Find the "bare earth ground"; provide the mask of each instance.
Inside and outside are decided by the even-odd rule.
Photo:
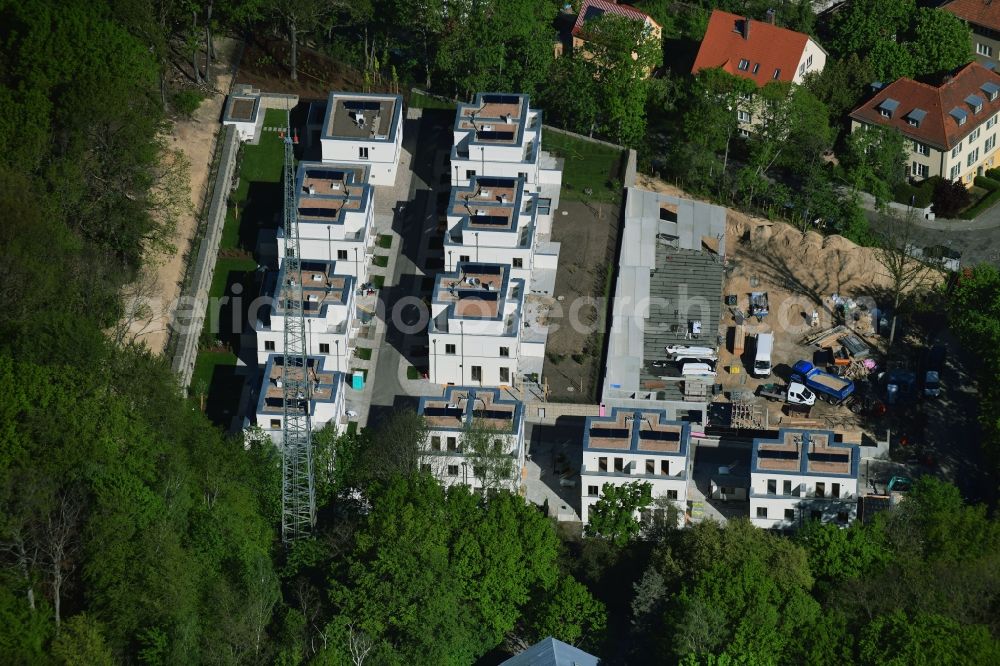
[[[596,308],[588,306],[573,310],[573,303],[582,298],[602,298],[604,285],[602,268],[614,259],[619,210],[618,203],[588,203],[564,200],[560,204],[560,210],[553,219],[552,240],[561,243],[559,262],[555,288],[556,304],[550,312],[550,332],[547,340],[543,374],[547,381],[551,400],[569,402],[595,402],[597,374],[596,367],[600,362],[602,350],[598,344],[600,323],[596,317]],[[571,325],[571,314],[587,328],[580,330]],[[561,306],[562,317],[555,316]]]
[[[197,228],[198,217],[207,194],[209,170],[219,129],[222,110],[231,81],[231,65],[240,44],[236,39],[216,38],[218,60],[212,67],[214,94],[204,100],[190,119],[176,120],[170,136],[169,148],[181,151],[189,163],[190,197],[192,206],[178,221],[175,237],[171,240],[175,248],[172,253],[149,258],[150,269],[155,271],[155,284],[150,284],[149,296],[150,311],[147,316],[133,323],[130,332],[136,341],[141,341],[154,353],[161,353],[166,345],[173,302],[179,297],[186,266],[186,256],[195,249],[190,247]]]

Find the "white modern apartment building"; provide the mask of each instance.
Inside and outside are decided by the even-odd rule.
[[[421,456],[421,468],[431,473],[444,485],[465,484],[476,490],[484,488],[506,488],[516,493],[522,479],[525,461],[524,420],[524,406],[519,400],[503,398],[500,389],[450,386],[441,397],[425,397],[420,400],[417,412],[424,417],[428,430],[428,438]],[[476,449],[467,436],[482,441]],[[496,456],[510,457],[498,464]]]
[[[475,175],[524,179],[527,190],[540,194],[552,210],[557,207],[562,175],[557,162],[542,153],[542,111],[529,107],[529,96],[517,94],[479,93],[471,104],[459,104],[453,129],[454,141],[451,156],[451,185],[456,186],[467,186]]]
[[[331,357],[309,356],[307,360],[306,375],[310,384],[310,399],[301,401],[299,409],[308,409],[313,431],[331,424],[341,433],[345,417],[345,409],[343,385],[343,374],[329,369]],[[256,423],[277,444],[281,444],[284,399],[282,383],[284,375],[283,358],[281,354],[271,354],[264,365],[256,408]],[[291,375],[301,381],[303,368],[290,368]]]
[[[297,275],[290,273],[284,261],[277,273],[271,273],[266,277],[262,293],[268,299],[257,312],[254,324],[257,341],[258,364],[264,365],[271,354],[283,354],[285,325],[288,310],[286,304],[296,295],[297,285],[301,285],[303,299],[302,303],[306,326],[307,354],[312,355],[332,356],[330,369],[343,372],[348,366],[350,338],[355,317],[355,277],[338,273],[336,262],[302,261],[301,269]]]
[[[523,178],[484,177],[476,175],[467,186],[453,186],[447,213],[448,230],[444,238],[445,267],[450,270],[460,262],[493,263],[507,263],[511,265],[513,277],[530,283],[534,268],[555,270],[558,262],[558,245],[541,241],[543,251],[539,251],[540,237],[544,240],[551,226],[551,215],[548,208],[540,210],[538,195],[527,190]],[[539,220],[546,220],[546,228],[540,228]],[[553,254],[548,251],[549,246],[555,246]]]
[[[375,242],[373,187],[367,183],[368,167],[355,165],[301,162],[296,177],[296,199],[301,257],[305,260],[336,262],[338,271],[355,277],[360,284],[366,281]],[[283,229],[278,229],[279,249],[284,246]]]
[[[525,281],[513,277],[511,265],[460,262],[452,272],[439,272],[433,290],[428,334],[430,351],[430,380],[435,383],[469,386],[491,386],[512,385],[519,376],[535,373],[540,375],[548,329],[533,323],[525,317]]]
[[[401,151],[403,130],[402,99],[400,95],[374,93],[330,92],[320,137],[322,160],[326,162],[357,164],[363,164],[369,167],[368,182],[374,185],[394,185]]]
[[[261,104],[260,93],[247,86],[236,90],[228,97],[222,119],[223,126],[235,126],[239,140],[244,142],[253,141],[259,136],[262,127],[265,114]]]
[[[818,520],[846,525],[855,519],[857,514],[860,450],[857,445],[837,442],[833,432],[801,429],[781,429],[776,439],[756,439],[753,443],[750,480],[750,520],[757,527],[780,529],[794,529],[811,520]]]
[[[607,416],[587,417],[584,433],[581,472],[581,518],[584,525],[588,522],[590,509],[600,498],[604,484],[619,486],[634,482],[646,482],[650,483],[653,498],[664,498],[674,503],[679,511],[678,520],[682,526],[688,498],[688,482],[691,477],[693,458],[690,447],[691,427],[689,423],[668,420],[666,410],[616,408]]]

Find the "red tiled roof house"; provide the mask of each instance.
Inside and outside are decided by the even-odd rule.
[[[973,35],[973,48],[979,62],[985,65],[998,65],[1000,61],[1000,3],[992,0],[953,0],[941,8],[968,23]]]
[[[779,27],[768,22],[760,21],[715,9],[711,14],[705,36],[701,44],[691,74],[696,74],[704,69],[721,68],[733,75],[753,80],[759,88],[773,81],[801,83],[806,72],[820,72],[825,65],[827,55],[824,49],[808,35]]]
[[[908,173],[912,178],[923,179],[934,176],[971,183],[974,178],[998,163],[996,148],[998,121],[1000,117],[1000,74],[973,61],[936,86],[905,78],[895,80],[849,114],[852,132],[876,125],[896,128],[909,140]]]
[[[662,28],[651,16],[627,4],[620,4],[613,0],[583,0],[571,33],[573,50],[582,53],[586,58],[586,43],[583,38],[584,26],[586,22],[607,14],[617,15],[631,20],[640,21],[645,24],[647,38],[655,40],[657,44],[661,44]]]

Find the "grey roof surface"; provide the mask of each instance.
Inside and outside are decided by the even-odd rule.
[[[598,666],[599,659],[577,648],[562,642],[549,636],[521,653],[503,662],[500,666]]]

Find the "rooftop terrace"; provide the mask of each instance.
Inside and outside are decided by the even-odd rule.
[[[367,171],[367,167],[327,166],[316,163],[302,163],[299,167],[297,178],[297,206],[299,218],[304,221],[338,221],[342,210],[358,212],[364,210],[365,202]]]
[[[341,93],[331,93],[327,108],[327,116],[325,121],[323,138],[354,140],[387,141],[395,141],[396,115],[400,113],[398,96],[390,95],[385,96]]]
[[[270,356],[265,371],[264,387],[262,387],[258,413],[269,414],[283,414],[284,394],[283,381],[302,382],[304,377],[308,382],[308,395],[302,397],[299,408],[304,410],[308,404],[319,402],[331,402],[335,400],[340,373],[323,370],[323,358],[311,357],[307,359],[308,368],[292,367],[284,374],[283,358],[280,354]]]
[[[259,97],[255,96],[232,95],[229,101],[226,114],[226,119],[234,121],[245,122],[254,122],[257,116],[259,104]]]
[[[419,411],[424,417],[430,429],[460,429],[470,422],[503,432],[513,432],[520,417],[521,402],[502,399],[498,390],[478,389],[468,389],[460,387],[451,387],[442,398],[425,398],[421,400]]]
[[[505,296],[504,291],[508,282],[510,267],[506,265],[491,264],[460,263],[454,273],[440,273],[434,289],[434,303],[454,304],[454,313],[457,317],[480,318],[498,318],[501,313],[501,304]]]
[[[859,457],[858,447],[854,445],[835,442],[832,432],[796,430],[781,430],[776,440],[755,440],[753,449],[754,471],[773,471],[778,472],[841,476],[856,476]]]
[[[465,228],[490,231],[507,230],[514,228],[517,217],[516,213],[520,204],[523,182],[517,179],[497,178],[480,178],[476,177],[468,187],[453,187],[449,211],[449,215],[467,218]]]
[[[459,104],[456,116],[455,130],[472,130],[475,134],[475,142],[505,145],[516,145],[523,135],[523,129],[527,122],[528,104],[528,97],[523,95],[484,93],[480,93],[471,104]]]
[[[666,454],[684,454],[687,450],[688,425],[678,422],[666,421],[662,411],[615,409],[610,416],[589,418],[587,422],[588,427],[583,448],[592,449],[603,449]]]
[[[280,293],[276,293],[277,302],[275,308],[276,312],[283,313],[285,301],[295,297],[295,290],[294,286],[296,282],[302,285],[304,313],[308,316],[319,314],[324,306],[330,304],[345,304],[353,285],[353,277],[334,274],[335,263],[306,261],[302,263],[301,270],[296,274],[289,274],[284,267],[279,271],[276,283],[280,283]]]

